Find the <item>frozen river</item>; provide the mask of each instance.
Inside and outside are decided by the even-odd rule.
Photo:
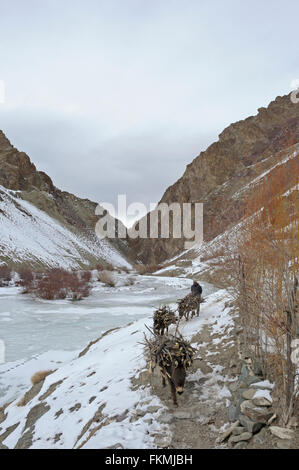
[[[174,302],[188,293],[192,282],[188,279],[146,276],[137,276],[134,286],[121,286],[113,288],[106,288],[98,282],[93,289],[91,296],[79,302],[72,302],[67,300],[47,301],[32,298],[30,295],[22,295],[17,287],[0,288],[0,338],[5,342],[5,361],[9,362],[30,357],[51,350],[71,350],[83,348],[90,340],[98,338],[103,331],[118,326],[122,326],[137,319],[148,317],[153,311],[153,307]],[[210,284],[202,284],[205,296],[216,290]],[[123,280],[120,278],[117,283],[121,284]]]
[[[117,285],[114,289],[105,287],[100,283],[95,283],[90,297],[78,302],[72,302],[67,300],[47,301],[39,300],[27,295],[22,295],[19,288],[12,287],[0,288],[0,338],[5,344],[5,363],[0,365],[0,406],[23,393],[30,385],[30,378],[37,370],[54,369],[64,362],[71,360],[92,340],[96,339],[105,331],[111,328],[125,325],[135,320],[143,318],[147,325],[152,326],[152,315],[154,308],[164,304],[170,304],[175,308],[177,299],[181,298],[189,292],[192,283],[191,279],[150,276],[133,276],[137,279],[133,286],[124,286],[126,278],[123,274],[117,278]],[[202,283],[204,297],[216,290],[211,284]]]

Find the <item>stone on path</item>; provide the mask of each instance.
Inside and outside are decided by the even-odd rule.
[[[235,427],[232,431],[232,435],[236,436],[242,434],[245,430],[246,429],[242,426],[239,426]]]
[[[277,437],[278,437],[281,439],[292,439],[294,436],[294,431],[290,429],[280,427],[276,426],[270,426],[269,428],[271,433]]]
[[[239,421],[237,421],[231,425],[227,430],[227,431],[224,432],[221,437],[217,439],[217,443],[218,442],[220,443],[225,441],[231,434],[233,429],[237,427],[239,425]]]
[[[245,432],[241,434],[236,436],[231,436],[229,440],[230,443],[236,443],[242,441],[247,441],[251,439],[252,435],[253,434],[249,432]]]

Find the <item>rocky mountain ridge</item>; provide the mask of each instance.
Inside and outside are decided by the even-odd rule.
[[[282,97],[278,97],[265,108],[260,108],[257,115],[232,124],[219,135],[219,140],[211,145],[206,151],[202,152],[188,165],[182,177],[166,190],[160,202],[170,204],[176,202],[181,203],[200,202],[204,203],[204,239],[207,243],[237,223],[243,217],[245,204],[251,189],[250,184],[266,172],[271,171],[284,157],[292,146],[299,142],[299,105],[292,102],[289,94]],[[141,239],[131,240],[131,245],[144,263],[158,263],[179,254],[184,248],[184,240],[170,237],[170,239]],[[299,162],[296,156],[296,170],[285,184],[284,190],[291,188],[294,182],[294,178],[299,171]],[[149,213],[146,218],[149,222]]]
[[[0,193],[2,236],[0,243],[0,261],[7,263],[19,265],[23,263],[21,252],[26,252],[25,263],[32,266],[57,265],[70,265],[68,258],[72,258],[71,266],[76,267],[82,267],[91,268],[102,262],[110,262],[111,252],[118,253],[119,263],[125,264],[132,259],[129,247],[125,241],[116,239],[103,242],[95,236],[95,228],[98,218],[95,213],[96,203],[88,200],[79,198],[74,195],[56,188],[48,174],[37,170],[26,153],[18,151],[10,142],[1,130],[0,132]],[[7,250],[9,234],[5,237],[8,227],[12,235],[17,227],[22,231],[21,223],[23,219],[16,216],[12,222],[10,212],[20,208],[16,198],[20,201],[25,201],[30,204],[27,216],[34,220],[35,215],[40,218],[36,213],[35,208],[46,214],[50,219],[45,222],[52,225],[53,230],[59,230],[61,226],[67,231],[65,235],[71,245],[64,250],[54,249],[56,256],[43,257],[41,249],[40,261],[30,254],[31,247],[27,245],[15,256],[13,246]],[[40,233],[46,231],[44,226],[40,231],[37,226],[33,236],[39,239]],[[83,239],[84,245],[82,256],[78,254],[78,247]],[[46,240],[42,248],[47,251]],[[73,236],[78,239],[73,246]],[[31,224],[26,224],[27,232]],[[26,217],[23,207],[22,215]]]

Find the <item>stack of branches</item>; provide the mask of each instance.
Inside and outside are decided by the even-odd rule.
[[[184,314],[188,320],[188,316],[189,312],[191,312],[196,311],[199,306],[199,304],[203,302],[204,300],[200,297],[191,293],[187,295],[182,299],[178,300],[178,308],[180,319]]]
[[[182,335],[177,331],[175,335],[171,335],[163,336],[157,335],[150,330],[153,334],[153,338],[149,339],[145,336],[145,343],[150,356],[150,370],[152,371],[157,364],[161,367],[166,368],[171,367],[172,364],[176,362],[180,365],[183,365],[186,369],[192,366],[194,354],[197,350],[192,347],[188,341],[184,339]]]
[[[168,333],[168,328],[171,324],[175,324],[177,320],[177,319],[174,312],[168,307],[164,305],[160,308],[154,312],[154,330],[156,334],[160,334],[163,335],[165,329]]]

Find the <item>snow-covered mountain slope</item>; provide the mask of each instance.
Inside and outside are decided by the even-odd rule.
[[[75,268],[89,267],[103,260],[117,266],[131,266],[120,252],[106,240],[99,240],[91,230],[86,234],[73,230],[31,203],[21,198],[21,193],[0,186],[0,263],[21,264],[39,266]],[[51,201],[52,196],[44,192],[43,196]]]
[[[51,266],[59,266],[69,268],[93,268],[98,264],[108,262],[114,265],[130,266],[130,261],[135,260],[125,240],[113,239],[106,241],[101,241],[96,237],[95,228],[99,218],[96,214],[97,204],[87,199],[83,199],[57,188],[48,175],[37,169],[28,156],[14,147],[1,130],[0,133],[0,263],[6,263],[18,268],[22,265],[43,268]],[[122,226],[121,221],[116,221],[117,230]]]
[[[155,369],[158,394],[151,386],[152,379],[148,379],[148,366],[144,352],[144,332],[148,333],[144,324],[151,326],[152,317],[135,322],[125,327],[108,332],[81,352],[59,354],[53,351],[41,356],[35,363],[39,370],[52,369],[56,370],[25,394],[25,399],[20,403],[21,395],[0,410],[0,445],[10,448],[154,448],[170,445],[173,430],[169,423],[169,408],[173,407],[169,388],[163,389],[161,385],[161,379]],[[220,362],[219,350],[223,358],[232,345],[233,315],[226,303],[230,299],[225,291],[217,291],[207,298],[199,317],[188,322],[182,321],[180,328],[184,336],[191,341],[193,346],[199,349],[198,357],[187,377],[186,391],[179,399],[180,407],[178,413],[185,407],[190,410],[191,402],[194,425],[198,429],[208,410],[222,409],[228,407],[230,394],[227,385],[235,379],[226,376],[227,370]],[[5,374],[6,381],[15,387],[16,377],[32,376],[34,364],[32,360],[24,363],[8,364],[1,366],[0,371]],[[171,419],[175,419],[175,410],[171,410]],[[203,341],[211,341],[210,347]],[[206,335],[210,331],[211,339]],[[220,421],[220,427],[226,422]]]

